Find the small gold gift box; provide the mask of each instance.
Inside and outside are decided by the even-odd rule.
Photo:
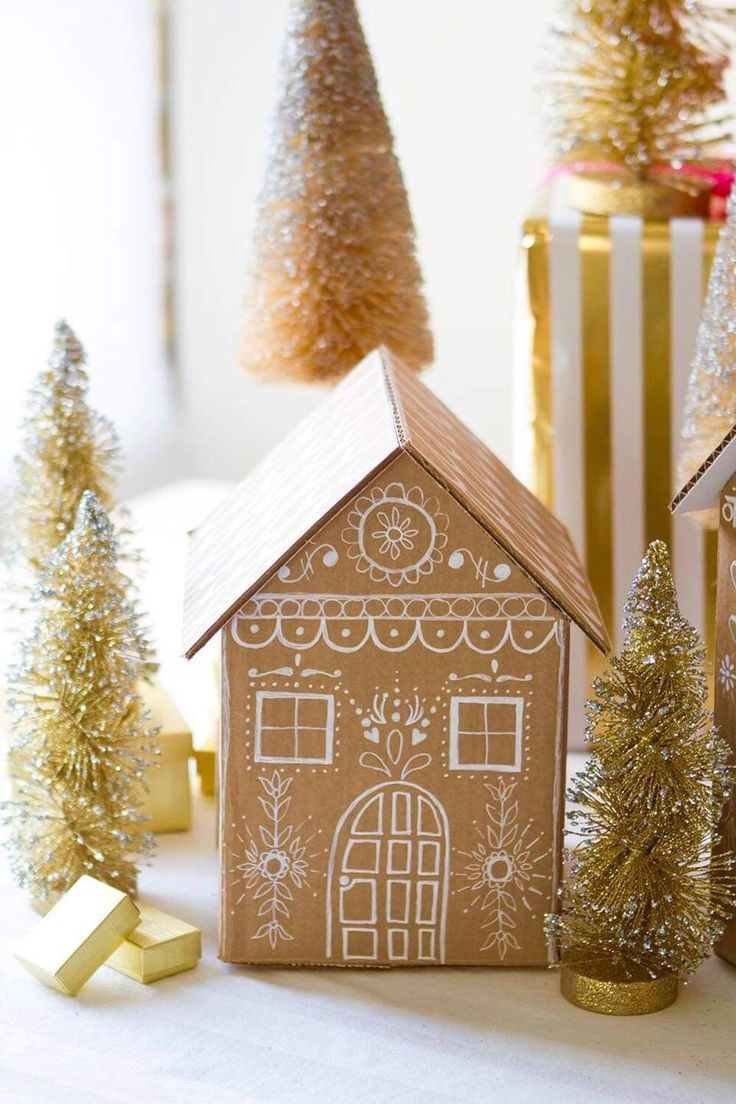
[[[15,953],[15,957],[29,972],[49,986],[73,997],[139,923],[139,909],[125,893],[84,874],[31,931]]]
[[[106,964],[117,971],[145,984],[194,968],[201,956],[201,932],[195,927],[148,905],[139,904],[140,920],[138,925],[112,954]]]
[[[191,826],[191,800],[189,762],[192,752],[192,733],[169,695],[155,675],[151,682],[140,683],[139,691],[152,716],[151,724],[158,727],[157,739],[161,752],[147,775],[148,793],[141,811],[149,820],[145,827],[152,832],[161,833],[188,830]]]
[[[216,771],[217,767],[216,756],[216,751],[212,748],[201,748],[194,751],[197,773],[200,780],[202,794],[206,796],[214,796],[216,792]]]

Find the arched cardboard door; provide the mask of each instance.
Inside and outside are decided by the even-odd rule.
[[[359,796],[340,817],[333,840],[328,871],[327,922],[327,959],[346,963],[395,962],[444,962],[445,953],[445,933],[449,875],[449,830],[447,814],[436,797],[418,785],[402,781],[379,784]]]

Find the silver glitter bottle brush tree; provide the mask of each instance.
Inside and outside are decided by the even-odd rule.
[[[281,90],[256,228],[251,280],[245,297],[241,352],[242,365],[259,376],[328,383],[336,381],[373,348],[385,344],[407,365],[418,370],[433,359],[433,344],[415,249],[414,228],[389,125],[382,107],[375,72],[353,0],[292,0],[281,65]]]
[[[11,865],[15,878],[42,904],[69,889],[82,874],[88,874],[128,892],[135,892],[137,861],[152,847],[153,839],[145,830],[140,810],[145,784],[145,772],[156,752],[147,712],[135,689],[150,651],[127,576],[120,571],[118,537],[98,497],[85,491],[73,527],[39,577],[31,599],[32,626],[8,680],[8,705],[14,729],[9,761],[17,797],[3,806]]]
[[[728,206],[727,221],[721,230],[710,274],[706,299],[698,333],[696,348],[685,398],[678,467],[678,482],[682,486],[691,478],[736,421],[736,198],[732,194]],[[708,528],[717,528],[718,510],[700,512],[692,516]]]

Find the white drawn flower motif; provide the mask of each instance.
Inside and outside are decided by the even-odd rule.
[[[730,654],[726,654],[721,662],[719,670],[719,678],[724,691],[730,693],[736,686],[736,666]]]
[[[441,511],[439,498],[426,494],[418,485],[407,489],[403,483],[392,483],[376,487],[358,497],[349,513],[342,537],[348,548],[348,555],[360,573],[368,574],[374,582],[387,582],[395,588],[405,583],[416,584],[422,575],[429,574],[442,559],[447,540],[448,517]]]
[[[417,528],[411,528],[412,523],[410,517],[401,515],[398,508],[394,506],[389,513],[385,511],[380,511],[375,515],[380,527],[375,529],[371,535],[373,539],[382,542],[379,549],[380,554],[388,553],[392,559],[396,560],[400,557],[402,549],[411,551],[415,548],[412,538],[417,536],[419,531]]]
[[[459,891],[471,893],[470,907],[479,909],[482,916],[481,929],[485,935],[480,951],[494,950],[502,960],[509,950],[519,950],[520,944],[514,932],[519,905],[529,911],[533,909],[533,895],[541,895],[543,891],[537,883],[547,881],[548,875],[539,871],[538,866],[549,854],[549,850],[542,850],[540,835],[533,836],[531,826],[519,824],[519,808],[515,796],[516,780],[508,781],[502,778],[496,783],[484,784],[492,800],[485,806],[488,821],[483,828],[477,827],[478,840],[470,852],[460,852],[468,861],[460,875],[466,883]]]
[[[260,902],[257,915],[263,921],[253,935],[253,939],[267,938],[271,947],[275,948],[279,939],[290,940],[294,938],[285,926],[290,918],[291,903],[294,898],[292,887],[298,890],[308,885],[311,856],[306,853],[312,837],[302,838],[301,825],[294,826],[285,822],[291,799],[288,793],[293,781],[275,770],[270,778],[259,777],[265,794],[258,799],[266,814],[266,822],[260,826],[257,837],[246,826],[246,838],[237,837],[243,846],[243,852],[234,854],[234,858],[241,859],[230,870],[236,876],[233,885],[241,884],[243,891],[236,901],[238,905],[247,897]]]

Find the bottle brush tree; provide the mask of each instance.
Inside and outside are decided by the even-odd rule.
[[[685,163],[700,160],[729,136],[730,122],[724,78],[730,57],[725,27],[734,20],[732,11],[700,0],[564,0],[557,25],[553,29],[545,103],[548,133],[558,162],[578,162],[602,168],[614,164],[639,181],[650,177],[653,169],[677,170]]]
[[[45,568],[51,555],[73,526],[82,494],[88,490],[94,492],[107,510],[112,506],[119,458],[119,447],[116,434],[110,422],[89,407],[85,351],[67,322],[61,320],[55,327],[53,349],[48,364],[30,390],[23,426],[23,444],[16,461],[16,481],[6,524],[5,550],[15,585],[21,587],[31,585],[36,574]]]
[[[433,345],[415,250],[414,228],[391,133],[380,99],[375,73],[353,0],[293,0],[281,68],[282,87],[256,229],[251,283],[245,298],[241,357],[243,365],[258,375],[333,383],[376,346],[384,344],[409,366],[418,370],[433,358]]]
[[[74,526],[54,553],[39,578],[31,600],[34,624],[23,644],[20,660],[9,674],[8,704],[14,728],[9,760],[18,798],[5,807],[11,863],[16,878],[39,901],[68,889],[84,873],[129,891],[135,890],[137,858],[152,845],[152,837],[143,830],[140,807],[144,791],[144,774],[155,752],[147,712],[135,689],[150,653],[127,576],[120,571],[118,539],[100,500],[90,491],[83,493]]]
[[[569,815],[580,842],[571,853],[561,912],[547,918],[548,930],[561,950],[564,964],[626,981],[691,976],[720,935],[735,901],[732,855],[720,848],[714,858],[711,848],[732,783],[728,746],[717,734],[707,711],[703,647],[697,633],[680,614],[666,546],[657,540],[651,544],[634,579],[625,610],[625,644],[594,685],[595,697],[588,705],[589,760],[574,780],[568,797],[579,807]]]
[[[707,295],[701,320],[685,398],[678,467],[679,485],[684,486],[736,422],[736,279],[736,201],[733,196],[729,199],[727,220],[721,230],[709,278]],[[695,517],[709,528],[717,528],[718,510],[700,512]]]

